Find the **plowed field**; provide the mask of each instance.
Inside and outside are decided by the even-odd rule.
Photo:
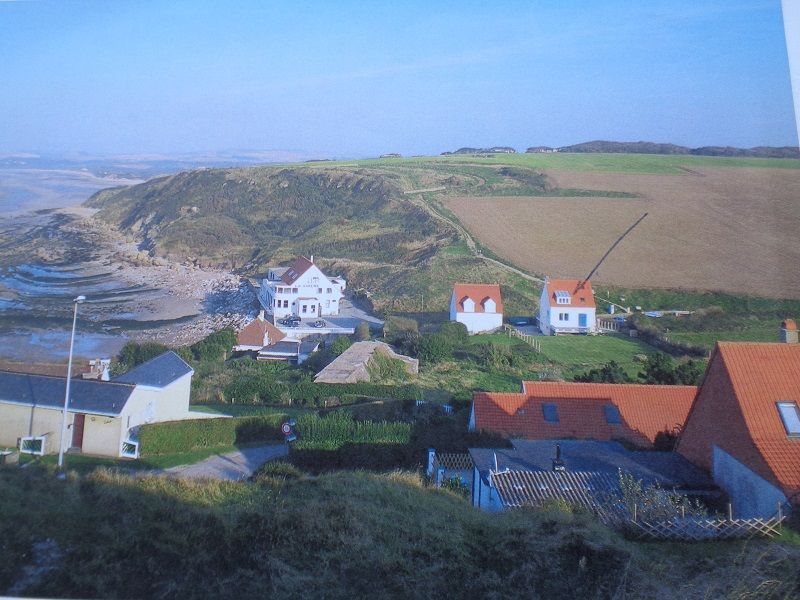
[[[683,175],[551,171],[546,173],[557,187],[632,192],[641,197],[632,199],[581,197],[453,197],[444,201],[474,236],[492,251],[530,272],[557,277],[580,277],[586,275],[616,238],[645,211],[650,214],[615,250],[593,278],[594,283],[632,287],[670,287],[794,298],[800,298],[800,170],[724,167],[694,167]]]

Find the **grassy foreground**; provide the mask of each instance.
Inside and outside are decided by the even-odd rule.
[[[130,478],[101,470],[83,478],[73,475],[59,482],[50,470],[0,470],[0,551],[0,593],[58,597],[278,597],[515,598],[789,597],[798,590],[797,547],[771,542],[682,545],[654,545],[629,542],[592,522],[589,517],[556,510],[491,515],[475,511],[456,495],[425,489],[418,475],[399,472],[383,475],[352,471],[309,478],[287,471],[285,476],[263,477],[255,484],[223,482],[188,482],[159,478]]]

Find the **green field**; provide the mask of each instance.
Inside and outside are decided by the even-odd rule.
[[[537,169],[666,174],[686,174],[680,167],[742,167],[800,169],[800,161],[792,159],[714,157],[706,156],[605,153],[517,153],[515,154],[497,154],[488,159],[473,155],[456,155],[432,157],[417,157],[394,159],[368,159],[356,161],[328,161],[316,163],[305,163],[304,166],[344,166],[348,167],[375,166],[394,168],[427,168],[432,165],[467,164],[520,166]]]

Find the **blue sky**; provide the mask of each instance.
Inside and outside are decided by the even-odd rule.
[[[237,149],[299,150],[325,156],[367,156],[382,153],[433,154],[463,146],[510,145],[522,150],[531,145],[557,146],[597,139],[662,141],[688,145],[797,145],[780,0],[614,0],[497,2],[337,2],[93,1],[0,1],[0,151],[127,153],[215,151]]]

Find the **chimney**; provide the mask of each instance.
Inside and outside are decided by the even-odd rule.
[[[309,259],[312,264],[314,263],[314,258],[313,254],[312,254]]]
[[[779,339],[781,343],[794,344],[798,343],[798,331],[796,323],[794,319],[785,319],[781,324],[779,335]]]
[[[555,472],[562,472],[566,471],[565,463],[561,459],[561,449],[560,444],[556,444],[555,448],[556,454],[555,458],[552,461],[552,470]]]
[[[259,311],[258,318],[259,320],[263,321],[265,318],[265,312],[263,308]]]

